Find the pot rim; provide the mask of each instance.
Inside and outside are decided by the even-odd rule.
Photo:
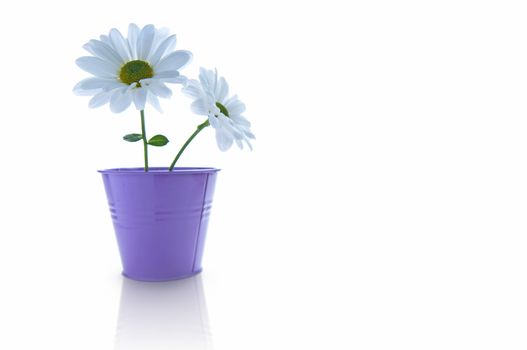
[[[210,167],[175,167],[172,172],[168,171],[168,167],[150,167],[148,172],[145,172],[143,167],[135,167],[131,168],[112,168],[108,169],[98,170],[96,171],[102,174],[124,174],[128,175],[132,174],[143,175],[148,175],[152,176],[157,175],[163,175],[167,176],[173,175],[192,174],[197,173],[201,174],[206,173],[212,173],[219,172],[221,169]]]

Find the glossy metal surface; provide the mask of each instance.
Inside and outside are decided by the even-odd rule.
[[[147,173],[141,168],[131,168],[129,169],[110,169],[101,171],[120,252],[124,276],[143,281],[162,281],[185,278],[200,272],[205,239],[218,169],[210,168],[175,168],[173,172],[168,172],[166,168],[152,168]]]

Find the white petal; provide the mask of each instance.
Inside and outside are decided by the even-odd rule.
[[[118,30],[114,28],[110,30],[109,36],[112,43],[112,46],[122,59],[124,61],[129,61],[130,59],[130,54],[128,45],[126,41],[122,35],[119,30]]]
[[[137,55],[139,60],[145,60],[148,56],[150,52],[152,46],[155,33],[155,29],[153,25],[149,24],[144,27],[141,31],[138,38],[137,47]]]
[[[171,70],[173,71],[156,72],[154,75],[154,78],[159,79],[172,79],[180,77],[180,73],[176,70]]]
[[[133,101],[137,110],[144,110],[148,92],[147,89],[143,88],[137,88],[132,91],[133,95]]]
[[[251,125],[251,124],[246,118],[241,115],[237,114],[232,114],[231,112],[230,119],[232,120],[236,123],[235,124],[247,127],[250,127]]]
[[[243,150],[243,143],[238,139],[235,140],[238,147]]]
[[[156,29],[151,49],[151,53],[155,51],[164,40],[168,37],[170,32],[168,28],[164,27],[158,29]]]
[[[179,77],[172,79],[166,81],[169,82],[182,84],[185,84],[188,80],[189,79],[185,76],[181,75]]]
[[[218,115],[218,119],[220,122],[222,130],[223,129],[230,133],[234,138],[240,138],[244,135],[242,133],[234,124],[228,117],[223,116],[223,114],[219,114],[221,115]]]
[[[168,98],[172,96],[172,91],[162,82],[152,79],[148,84],[148,89],[157,96],[164,98]]]
[[[188,78],[184,76],[180,75],[178,71],[167,71],[159,73],[158,73],[154,75],[154,79],[155,78],[160,81],[167,83],[173,83],[184,84],[187,82]]]
[[[218,86],[218,75],[216,67],[214,71],[214,75],[213,82],[214,82],[212,91],[213,91],[216,96],[216,94]]]
[[[119,113],[127,109],[130,105],[132,101],[131,93],[126,90],[117,90],[112,93],[110,100],[110,108],[113,113]]]
[[[229,112],[229,114],[236,115],[238,115],[242,113],[246,110],[245,104],[238,100],[237,97],[235,96],[234,95],[235,99],[230,98],[227,102],[226,100],[225,106]]]
[[[246,136],[250,139],[256,139],[254,134],[248,130],[247,130],[244,132]]]
[[[78,83],[76,87],[77,89],[90,90],[99,89],[103,89],[107,91],[111,89],[107,89],[108,86],[117,86],[116,84],[120,85],[123,84],[115,81],[117,80],[113,79],[109,79],[94,77],[90,77],[92,78],[87,78]]]
[[[224,101],[228,94],[229,88],[225,78],[221,77],[218,82],[216,90],[216,96],[218,101]]]
[[[119,81],[115,81],[115,82],[107,84],[103,89],[105,91],[113,91],[114,89],[121,88],[125,88],[127,85]]]
[[[245,138],[248,139],[255,139],[255,137],[253,133],[251,132],[249,127],[243,125],[237,124],[238,131],[239,130],[240,130]]]
[[[254,139],[254,135],[250,132],[248,128],[242,127],[237,125],[233,125],[233,128],[236,130],[236,134],[233,135],[236,141],[236,142],[241,149],[243,149],[243,141],[247,144],[251,151],[252,151],[252,146],[249,140],[250,138]]]
[[[181,68],[189,62],[192,58],[192,54],[188,51],[183,50],[179,50],[171,53],[161,60],[154,68],[154,72],[162,72],[172,70],[177,70]]]
[[[201,85],[197,80],[191,79],[186,82],[184,87],[182,88],[182,92],[189,97],[196,99],[202,97],[204,94],[202,90],[202,86]]]
[[[87,90],[79,88],[80,81],[79,83],[75,85],[73,89],[73,93],[78,96],[92,96],[102,91],[101,89]]]
[[[251,151],[253,150],[252,146],[250,142],[247,138],[243,138],[243,139],[239,141],[244,141],[248,146]]]
[[[89,102],[89,107],[92,108],[96,108],[101,106],[109,102],[111,94],[111,92],[101,92],[96,95],[92,97],[92,98]]]
[[[217,144],[220,150],[224,152],[228,150],[232,145],[233,141],[233,139],[228,133],[221,129],[216,129],[216,136]]]
[[[151,65],[155,66],[159,61],[165,54],[167,52],[171,51],[171,49],[175,46],[176,42],[176,35],[172,35],[167,38],[162,42],[160,43],[159,47],[157,47],[155,51],[148,59]]]
[[[111,63],[114,65],[117,71],[124,62],[114,49],[109,45],[101,41],[95,40],[91,40],[83,46],[86,50],[94,55]]]
[[[130,23],[128,29],[128,35],[127,40],[132,60],[133,59],[137,59],[137,42],[140,30],[138,26],[134,23]]]
[[[93,96],[101,92],[103,90],[98,89],[96,90],[73,90],[74,94],[78,96]]]
[[[154,53],[162,42],[168,37],[170,33],[169,29],[164,27],[160,28],[155,28],[154,26],[154,33],[155,31],[154,37],[152,41],[152,46],[151,46],[149,54],[147,58],[148,62],[150,58]]]
[[[110,63],[97,57],[84,56],[77,59],[76,63],[79,67],[87,72],[99,77],[108,78],[114,78],[118,75],[113,65]]]
[[[185,84],[188,79],[186,76],[184,76],[180,75],[180,76],[173,78],[160,78],[159,80],[164,82],[166,83],[181,84]]]
[[[214,115],[210,114],[208,117],[209,123],[211,126],[212,127],[215,129],[221,128],[221,126],[218,120]]]
[[[151,105],[158,111],[161,113],[163,112],[163,111],[160,105],[159,100],[156,96],[150,93],[148,93],[147,96],[147,102]]]
[[[91,89],[87,89],[83,87],[83,86],[87,80],[93,79],[95,78],[88,78],[82,80],[74,86],[73,91],[76,95],[81,96],[91,96],[99,92],[100,88]]]
[[[208,109],[204,100],[200,99],[196,100],[191,104],[191,109],[195,114],[204,115],[208,115]]]
[[[100,38],[101,41],[111,46],[112,44],[110,38],[106,35],[101,35]]]
[[[216,77],[214,71],[205,69],[206,68],[201,67],[200,70],[199,79],[203,88],[205,91],[214,92],[216,83]]]

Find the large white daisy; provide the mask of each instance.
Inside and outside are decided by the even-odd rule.
[[[165,83],[184,83],[187,79],[179,74],[179,70],[189,62],[193,55],[189,51],[181,50],[173,51],[176,43],[176,35],[169,35],[168,30],[157,29],[151,24],[145,26],[141,29],[135,24],[130,24],[128,30],[128,37],[125,39],[118,29],[111,29],[108,35],[101,35],[99,40],[91,40],[82,47],[94,56],[79,57],[75,63],[82,69],[94,76],[81,81],[73,88],[77,94],[93,96],[89,103],[89,107],[96,108],[108,103],[112,112],[119,113],[127,109],[133,102],[137,110],[144,110],[146,101],[161,112],[158,97],[169,98],[172,93]]]
[[[208,70],[200,67],[199,81],[195,80],[188,80],[185,84],[182,91],[191,98],[195,99],[191,106],[191,110],[198,115],[204,115],[208,117],[208,122],[215,130],[217,143],[220,150],[225,151],[229,149],[235,141],[242,150],[244,141],[252,151],[252,147],[249,140],[256,138],[250,130],[251,123],[242,115],[246,109],[244,104],[238,99],[237,94],[228,98],[229,88],[225,78],[219,77],[216,70]]]

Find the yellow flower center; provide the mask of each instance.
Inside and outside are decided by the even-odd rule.
[[[119,77],[122,82],[129,85],[135,82],[139,84],[139,80],[153,77],[153,70],[151,66],[147,62],[140,60],[134,60],[128,62],[122,66],[119,73]]]

